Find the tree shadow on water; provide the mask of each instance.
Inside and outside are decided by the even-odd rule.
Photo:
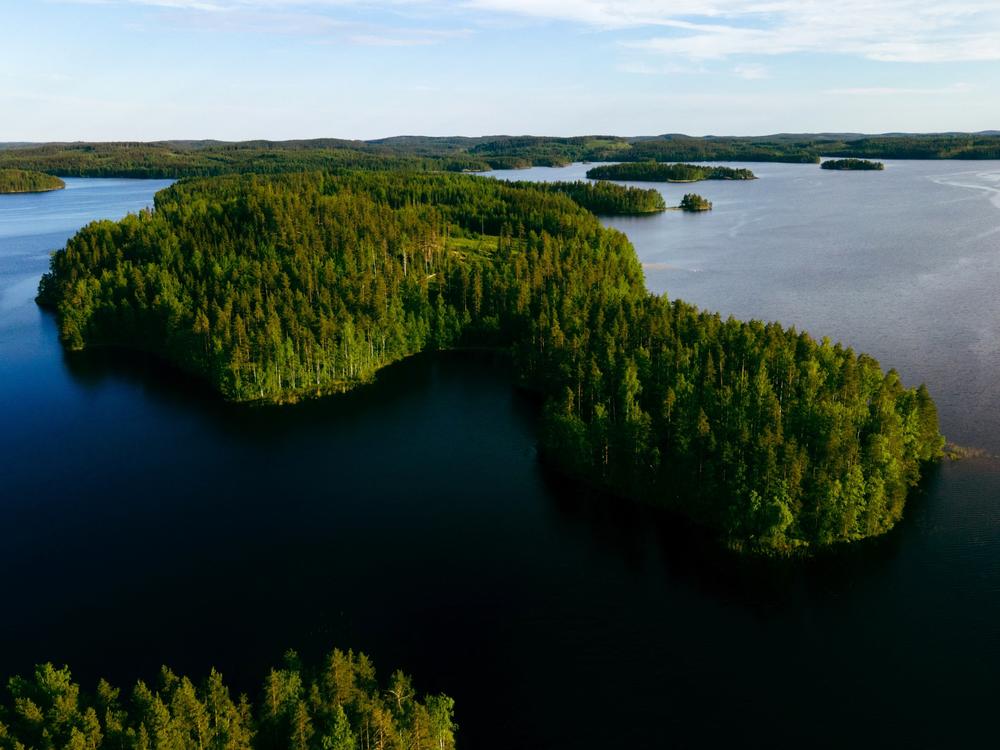
[[[806,601],[820,606],[848,595],[857,588],[877,584],[899,560],[938,482],[938,468],[932,465],[918,487],[911,492],[904,518],[894,529],[881,537],[833,547],[809,556],[782,558],[744,554],[728,550],[714,532],[675,512],[615,497],[571,480],[545,464],[540,470],[552,501],[551,508],[563,531],[585,535],[591,547],[621,559],[634,575],[660,578],[664,586],[687,586],[711,598],[736,604],[762,616],[800,607]]]

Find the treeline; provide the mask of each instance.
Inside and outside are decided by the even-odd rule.
[[[298,142],[284,143],[251,142],[243,144],[211,144],[195,147],[182,143],[128,143],[56,144],[30,148],[0,151],[0,167],[9,166],[72,177],[174,178],[246,173],[270,174],[309,170],[361,169],[381,170],[393,169],[459,172],[489,170],[489,164],[466,155],[425,157],[397,153],[391,150],[362,145],[325,145],[313,148]]]
[[[251,172],[264,173],[339,169],[388,169],[434,171],[482,171],[543,166],[562,166],[574,161],[654,162],[686,162],[725,161],[819,163],[822,156],[912,159],[1000,159],[1000,133],[964,134],[865,136],[855,134],[833,135],[779,135],[755,137],[696,137],[681,135],[627,138],[612,136],[548,137],[535,136],[433,137],[408,136],[367,141],[328,139],[275,142],[168,141],[149,143],[58,143],[39,145],[16,144],[0,149],[0,168],[28,169],[64,176],[177,178]]]
[[[643,189],[627,187],[604,181],[594,182],[577,181],[573,182],[530,183],[515,183],[525,187],[561,193],[567,195],[584,208],[598,215],[635,215],[662,211],[666,209],[666,204],[661,194],[656,189]]]
[[[65,183],[59,178],[43,173],[17,169],[0,169],[0,194],[40,192],[56,190],[65,188]]]
[[[12,677],[0,706],[0,749],[5,750],[346,750],[454,750],[455,742],[454,703],[446,695],[419,697],[410,678],[397,670],[385,685],[378,682],[373,664],[364,654],[334,650],[317,670],[304,669],[295,653],[289,651],[284,668],[272,670],[264,680],[258,701],[252,702],[244,695],[234,698],[219,673],[214,670],[199,684],[164,667],[154,685],[138,682],[126,699],[121,691],[102,679],[94,692],[85,692],[74,682],[69,669],[46,664],[37,667],[32,677]]]
[[[962,159],[969,160],[1000,159],[1000,134],[994,132],[975,134],[930,134],[863,137],[841,142],[829,149],[820,149],[824,155],[863,158],[923,159]]]
[[[846,158],[848,159],[827,160],[821,163],[821,168],[829,170],[868,171],[875,171],[884,170],[884,163],[854,158]]]
[[[733,168],[721,166],[705,166],[681,163],[661,163],[653,161],[643,161],[601,165],[587,170],[586,176],[592,179],[667,182],[692,182],[706,180],[752,180],[756,178],[751,170],[743,168]]]
[[[757,138],[693,137],[682,135],[665,135],[657,137],[634,139],[627,157],[620,157],[615,161],[701,162],[706,161],[782,162],[787,163],[817,163],[821,150],[815,149],[819,143],[808,138],[798,139],[781,136],[769,136]]]
[[[605,160],[614,159],[616,154],[627,154],[630,150],[630,144],[626,139],[613,136],[589,136],[561,138],[530,136],[489,138],[469,148],[469,154],[484,160],[494,169],[511,168],[522,168],[528,166],[565,166],[575,161],[588,160]]]
[[[711,525],[732,547],[784,554],[885,532],[900,518],[908,489],[919,479],[921,464],[941,454],[936,411],[925,389],[907,389],[870,358],[773,324],[727,320],[647,292],[640,264],[629,241],[557,190],[470,176],[362,172],[229,177],[181,182],[157,194],[155,211],[87,226],[53,257],[38,298],[58,310],[61,335],[69,349],[111,344],[148,349],[207,378],[229,399],[279,401],[341,390],[370,379],[380,367],[418,351],[468,345],[509,347],[520,380],[543,394],[546,402],[540,443],[543,454],[565,470],[620,494],[671,507]]]

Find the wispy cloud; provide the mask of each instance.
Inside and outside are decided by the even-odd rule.
[[[700,66],[694,66],[689,64],[665,63],[658,61],[649,62],[641,61],[631,61],[618,64],[614,68],[619,72],[638,75],[653,76],[686,75],[704,73],[705,69]]]
[[[601,32],[629,31],[631,39],[621,43],[635,52],[698,61],[808,53],[839,54],[885,62],[916,63],[1000,61],[1000,0],[761,0],[61,0],[75,2],[148,6],[209,14],[264,13],[290,15],[321,14],[330,19],[360,11],[399,14],[417,14],[467,25],[487,26],[503,19],[567,23]],[[381,33],[373,35],[383,43],[413,44],[403,38]],[[642,40],[633,36],[647,28],[650,34]]]
[[[469,36],[472,32],[468,29],[443,30],[433,29],[392,29],[376,33],[364,33],[352,35],[348,38],[352,43],[367,46],[399,47],[422,46],[434,45],[447,40]]]
[[[734,67],[733,72],[738,76],[746,80],[760,80],[768,78],[770,75],[768,68],[766,66],[758,64],[742,64]]]
[[[883,61],[901,62],[1000,61],[1000,3],[993,0],[829,0],[569,0],[467,0],[468,7],[517,14],[530,18],[566,21],[608,30],[657,26],[667,32],[629,43],[630,47],[664,55],[699,60],[720,59],[743,55],[770,56],[802,52],[843,54]]]
[[[956,83],[950,86],[935,88],[880,87],[835,88],[826,90],[824,94],[842,96],[874,96],[878,97],[908,95],[934,95],[963,94],[975,89],[968,83]]]
[[[415,19],[401,17],[397,10],[429,7],[427,0],[383,0],[375,4],[362,0],[47,0],[51,3],[114,6],[140,6],[163,11],[147,24],[132,23],[134,29],[164,28],[203,32],[244,33],[321,37],[319,43],[353,44],[361,46],[404,47],[427,46],[469,36],[474,32],[469,28],[434,28],[417,25],[401,25]],[[379,10],[395,12],[370,15],[359,11]],[[425,20],[430,14],[424,14],[415,21]]]

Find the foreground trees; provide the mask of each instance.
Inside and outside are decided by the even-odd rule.
[[[70,349],[110,344],[151,350],[209,380],[229,399],[279,402],[346,389],[370,379],[379,368],[415,352],[464,345],[509,347],[521,382],[543,393],[546,402],[540,443],[543,454],[566,471],[619,494],[675,508],[711,526],[733,547],[782,554],[880,534],[900,519],[908,490],[919,479],[921,464],[941,455],[935,406],[925,389],[905,389],[894,372],[884,373],[874,359],[774,324],[727,320],[647,292],[638,258],[624,235],[608,229],[559,190],[460,175],[387,172],[228,177],[179,183],[157,195],[155,211],[86,227],[52,258],[52,271],[42,279],[39,301],[57,308],[62,339]]]
[[[259,700],[253,703],[244,695],[234,698],[216,670],[198,685],[164,667],[155,685],[138,682],[128,697],[102,679],[93,693],[84,692],[73,682],[69,669],[46,664],[37,667],[32,677],[12,677],[0,702],[0,747],[4,750],[192,750],[416,750],[453,750],[455,746],[454,702],[445,695],[418,697],[410,678],[397,670],[386,683],[378,683],[373,665],[364,654],[334,650],[317,670],[303,668],[295,654],[290,652],[283,669],[273,669],[265,678]]]

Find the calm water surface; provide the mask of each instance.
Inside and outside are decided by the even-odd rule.
[[[384,670],[400,667],[415,674],[419,688],[455,696],[463,748],[691,747],[721,743],[820,746],[977,746],[994,726],[1000,647],[1000,465],[989,460],[943,465],[911,502],[904,523],[887,538],[809,563],[779,564],[731,560],[684,526],[644,509],[616,506],[548,477],[534,455],[535,405],[511,389],[505,361],[486,357],[419,357],[384,372],[374,386],[340,397],[280,410],[225,406],[198,384],[143,358],[106,354],[63,356],[53,320],[31,301],[49,253],[85,222],[140,209],[165,182],[69,179],[67,191],[0,198],[0,671],[8,675],[44,660],[70,663],[86,682],[102,674],[122,683],[153,675],[163,661],[192,674],[217,665],[234,685],[254,693],[261,674],[291,646],[311,658],[336,645],[366,649]],[[644,262],[650,287],[733,315],[780,319],[872,352],[909,382],[928,381],[950,438],[1000,452],[997,403],[1000,317],[1000,163],[894,163],[882,174],[824,173],[809,166],[753,165],[758,182],[699,184],[717,208],[703,217],[677,213],[609,222],[630,234]],[[518,179],[571,179],[586,169],[516,171]],[[660,186],[673,204],[691,186]]]

